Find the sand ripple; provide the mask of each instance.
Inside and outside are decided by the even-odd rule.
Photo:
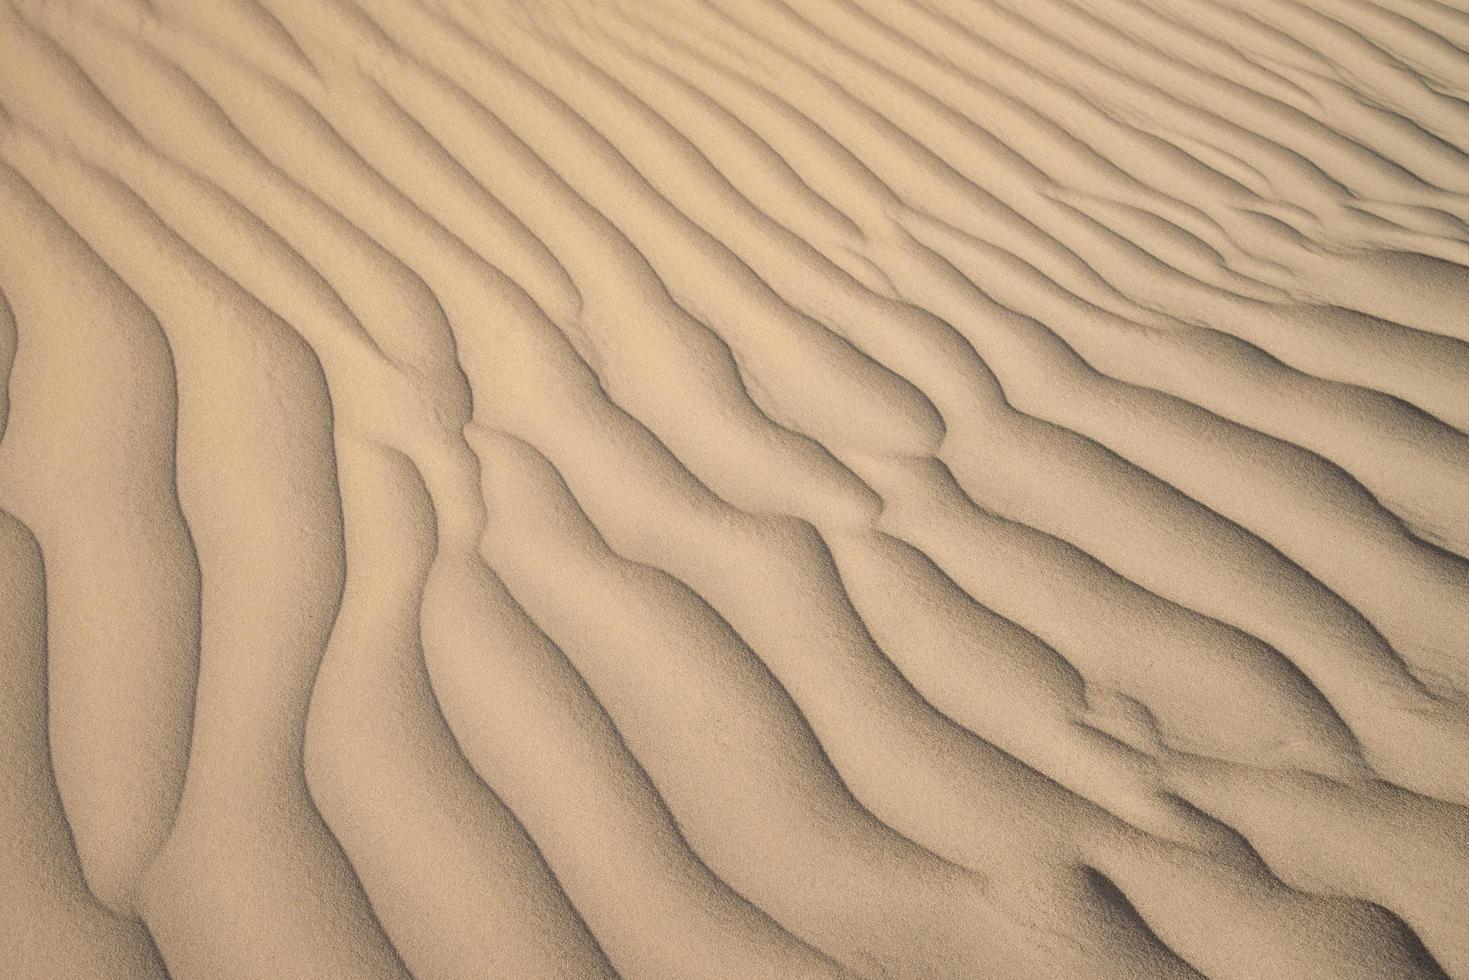
[[[0,974],[36,978],[1030,977],[1469,978],[1469,8],[1446,0],[0,0],[0,867]]]

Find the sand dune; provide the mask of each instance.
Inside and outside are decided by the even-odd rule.
[[[1030,977],[1383,978],[1469,976],[1469,7],[1440,0],[2,0],[0,30],[0,834],[0,975],[37,978]]]

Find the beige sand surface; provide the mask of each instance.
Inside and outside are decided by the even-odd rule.
[[[0,0],[0,977],[268,980],[536,978],[1469,978],[1469,5],[1463,0]]]

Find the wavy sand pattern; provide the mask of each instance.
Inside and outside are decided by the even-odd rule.
[[[6,0],[0,3],[0,613],[0,974],[25,978],[1055,977],[1380,978],[1469,976],[1469,6],[1450,0]]]

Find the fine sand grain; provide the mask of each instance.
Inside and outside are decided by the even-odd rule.
[[[0,977],[186,980],[1207,977],[1227,980],[1469,977],[1469,7],[1464,0],[0,0]]]

